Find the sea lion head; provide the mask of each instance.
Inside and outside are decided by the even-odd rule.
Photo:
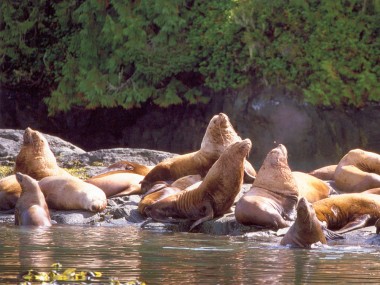
[[[21,173],[19,172],[18,171],[15,175],[17,180],[20,185],[23,192],[27,190],[34,189],[33,187],[29,187],[30,185],[34,185],[34,187],[36,187],[38,186],[38,182],[36,180],[29,176]]]
[[[33,130],[29,127],[25,129],[23,137],[23,146],[29,146],[33,148],[34,152],[38,153],[42,151],[47,145],[48,147],[48,143],[46,139],[40,132]]]
[[[172,195],[160,200],[153,204],[146,207],[144,211],[145,215],[157,221],[159,221],[164,222],[168,220],[168,217],[173,218],[179,217],[178,216],[178,211],[176,206],[177,196],[178,195]]]
[[[218,157],[229,145],[237,141],[241,141],[241,137],[237,134],[232,125],[227,115],[223,113],[219,113],[218,115],[213,116],[209,123],[204,136],[201,143],[201,151]]]
[[[302,223],[300,224],[304,225],[307,229],[308,226],[310,229],[311,225],[311,223],[316,216],[315,211],[311,203],[310,203],[303,197],[302,196],[299,200],[296,208],[297,212],[297,219],[301,219]]]

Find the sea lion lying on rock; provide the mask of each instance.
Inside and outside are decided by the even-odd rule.
[[[326,223],[328,229],[333,230],[337,233],[343,233],[368,226],[372,226],[380,217],[380,196],[375,194],[359,193],[351,193],[347,194],[342,194],[329,197],[313,203],[313,206],[318,219],[322,222]]]
[[[269,152],[257,174],[256,178],[252,185],[251,189],[240,198],[236,205],[235,212],[236,221],[244,225],[253,225],[267,228],[278,229],[290,226],[295,218],[295,211],[299,194],[296,181],[288,165],[287,156],[287,150],[285,146],[281,144]]]
[[[184,176],[200,174],[203,178],[215,162],[227,147],[232,144],[241,140],[231,124],[227,115],[221,113],[212,117],[209,123],[202,141],[200,149],[198,151],[177,156],[165,160],[159,163],[147,174],[142,182],[142,189],[144,193],[157,181],[174,181],[179,178]],[[245,170],[248,176],[253,180],[256,174],[255,170],[249,162],[245,160],[244,163]]]
[[[337,165],[328,165],[314,170],[310,172],[309,173],[309,174],[322,180],[334,180],[334,175]]]
[[[366,151],[359,149],[355,149],[348,152],[340,161],[334,173],[334,179],[339,191],[346,193],[355,193],[362,192],[369,189],[380,187],[380,155],[376,153]]]
[[[244,174],[244,161],[251,148],[251,142],[248,138],[244,140],[234,143],[225,149],[223,153],[211,168],[198,188],[188,191],[183,191],[177,194],[169,196],[145,208],[145,213],[154,220],[162,222],[169,222],[184,219],[194,221],[190,228],[190,231],[203,222],[223,215],[230,209],[234,202],[234,200],[241,188]]]
[[[6,211],[13,210],[15,207],[16,203],[19,198],[21,194],[21,187],[19,183],[17,182],[16,175],[12,175],[8,176],[1,179],[0,180],[0,210],[2,211]]]
[[[86,210],[94,212],[99,212],[105,209],[107,204],[106,194],[99,188],[93,185],[73,176],[48,176],[39,181],[39,185],[46,199],[49,208],[59,210]]]
[[[300,197],[305,197],[308,202],[312,203],[319,200],[329,197],[332,190],[329,185],[320,179],[306,173],[294,171],[292,173],[296,181]]]
[[[15,211],[15,224],[25,226],[25,225],[40,226],[51,226],[51,220],[49,210],[45,200],[45,198],[39,186],[37,181],[29,176],[20,173],[16,173],[16,177],[19,184],[20,183],[22,190],[21,195],[16,204]]]

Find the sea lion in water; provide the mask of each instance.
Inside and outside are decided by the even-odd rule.
[[[21,187],[19,183],[17,182],[16,175],[13,174],[0,179],[0,210],[2,211],[6,211],[14,209],[17,201],[19,198],[21,194]]]
[[[163,222],[184,219],[194,221],[190,228],[190,230],[203,222],[223,215],[231,208],[243,182],[244,170],[244,161],[251,148],[251,142],[248,138],[239,142],[235,142],[226,149],[215,163],[210,169],[199,187],[190,191],[183,191],[160,200],[150,206],[146,207],[145,212],[148,216],[155,220]]]
[[[45,196],[49,208],[60,210],[86,210],[94,212],[99,212],[105,209],[107,204],[106,194],[99,188],[93,185],[73,176],[48,176],[39,181],[39,185]]]
[[[18,225],[47,226],[51,226],[51,220],[49,210],[45,200],[45,198],[39,186],[37,181],[29,176],[20,173],[16,173],[16,177],[19,184],[20,183],[22,190],[21,195],[16,204],[15,211],[15,224]]]
[[[322,180],[334,180],[334,175],[337,165],[328,165],[314,170],[310,172],[309,173],[309,174]]]
[[[178,179],[171,184],[164,182],[160,181],[155,183],[152,188],[148,190],[147,194],[144,194],[138,206],[138,210],[142,215],[146,216],[145,209],[147,207],[162,199],[180,192],[194,189],[199,186],[198,182],[201,182],[201,175],[189,175]],[[195,188],[191,188],[196,184],[197,185]]]
[[[351,193],[347,194],[342,194],[329,197],[313,203],[313,206],[318,219],[322,222],[326,223],[328,229],[333,230],[337,233],[343,233],[367,226],[371,226],[375,224],[376,220],[380,218],[380,196],[375,194],[359,193]]]
[[[285,146],[281,144],[269,152],[257,174],[256,178],[252,185],[251,189],[240,198],[236,204],[235,213],[236,220],[243,225],[252,225],[275,229],[287,227],[291,225],[295,218],[295,210],[299,196],[297,184],[293,175],[288,165],[287,156],[287,150]]]
[[[203,177],[207,174],[207,172],[228,146],[241,140],[231,124],[227,115],[223,113],[213,116],[209,123],[204,136],[202,140],[200,149],[197,151],[169,158],[159,163],[147,174],[142,182],[142,187],[144,193],[152,186],[152,184],[157,181],[173,181],[183,176],[199,174]],[[245,160],[244,165],[247,175],[252,181],[257,173],[249,162]]]
[[[326,238],[322,229],[321,222],[317,218],[312,204],[307,201],[305,197],[301,197],[298,202],[296,210],[297,210],[297,218],[280,242],[281,245],[288,245],[296,247],[306,248],[310,248],[312,244],[319,242],[323,244],[327,244]]]
[[[346,154],[340,161],[334,173],[334,180],[340,192],[349,193],[355,193],[362,192],[368,189],[380,187],[380,155],[376,153],[366,151],[359,149],[353,149]]]
[[[305,197],[308,202],[312,203],[319,200],[329,197],[332,190],[327,183],[309,174],[297,171],[293,171],[292,173],[295,179],[299,193],[299,197]]]
[[[119,196],[137,194],[142,194],[140,181],[141,182],[145,176],[137,174],[125,172],[124,170],[115,170],[94,176],[84,181],[96,186],[103,190],[107,197]]]
[[[53,153],[50,148],[46,139],[40,132],[32,130],[31,128],[27,128],[24,133],[23,138],[23,143],[15,161],[15,165],[14,172],[19,172],[28,175],[37,180],[41,180],[43,178],[47,176],[60,175],[70,175],[68,172],[58,166],[56,159]]]

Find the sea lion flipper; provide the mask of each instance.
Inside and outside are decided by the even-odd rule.
[[[191,232],[196,226],[206,221],[213,219],[214,215],[214,212],[211,204],[209,203],[205,203],[205,216],[199,219],[192,224],[189,231]]]
[[[342,235],[336,232],[330,230],[325,227],[322,227],[322,230],[325,236],[326,240],[331,240],[344,239],[346,238]]]
[[[371,215],[367,214],[365,214],[355,218],[355,219],[349,222],[343,227],[339,230],[335,232],[338,233],[345,233],[354,230],[362,228],[366,226],[367,226],[368,221],[371,219]]]

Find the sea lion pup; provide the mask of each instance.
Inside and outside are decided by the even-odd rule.
[[[323,232],[321,222],[317,218],[312,204],[307,201],[305,197],[301,197],[298,202],[296,210],[297,210],[297,217],[295,221],[280,242],[281,245],[288,245],[296,247],[307,248],[311,248],[311,245],[320,241],[323,245],[327,243],[326,238]]]
[[[309,173],[309,174],[322,180],[334,180],[334,175],[337,165],[328,165],[314,170],[310,172]]]
[[[277,229],[287,227],[291,225],[295,218],[295,211],[298,199],[298,188],[294,177],[288,165],[287,156],[287,150],[285,146],[281,144],[269,152],[257,174],[256,178],[252,185],[251,189],[240,198],[236,204],[235,213],[236,220],[243,225],[253,225],[268,228]]]
[[[119,161],[110,165],[99,174],[101,174],[117,170],[123,170],[127,173],[133,173],[145,176],[154,166],[148,166],[133,162],[122,160],[124,161]]]
[[[376,153],[366,151],[359,149],[353,149],[346,154],[340,161],[334,173],[334,179],[339,191],[347,193],[353,193],[362,192],[368,189],[380,187],[380,155]]]
[[[182,191],[193,190],[199,186],[198,182],[201,182],[201,175],[189,175],[178,179],[171,184],[164,182],[160,181],[155,183],[151,189],[149,189],[147,193],[143,195],[139,203],[138,207],[138,211],[144,216],[146,216],[145,209],[146,207],[151,205],[158,201],[171,195],[177,194]],[[196,187],[193,186],[196,185]]]
[[[209,123],[201,143],[201,148],[197,151],[169,158],[159,163],[147,174],[142,182],[142,187],[144,193],[152,186],[152,184],[157,181],[173,181],[181,177],[188,175],[193,175],[198,174],[204,177],[215,162],[226,148],[230,145],[241,140],[231,124],[227,115],[221,113],[212,117]],[[249,162],[245,160],[245,170],[252,181],[257,173]]]
[[[326,223],[327,228],[336,232],[337,233],[343,233],[368,226],[371,226],[375,224],[376,220],[380,218],[380,196],[375,194],[359,193],[351,193],[347,194],[343,194],[332,196],[328,198],[320,200],[312,204],[319,220]]]
[[[6,211],[13,210],[15,207],[17,201],[21,194],[21,187],[19,183],[17,182],[16,175],[13,174],[0,179],[0,210],[2,211]]]
[[[154,220],[162,222],[174,221],[184,219],[194,221],[190,228],[190,231],[203,222],[223,215],[231,208],[243,182],[244,170],[244,160],[250,150],[252,145],[249,138],[239,142],[235,142],[226,149],[215,163],[210,169],[199,187],[193,190],[183,191],[177,194],[169,196],[145,208],[145,213]]]
[[[35,131],[28,127],[25,131],[23,137],[23,143],[15,161],[15,165],[14,172],[19,172],[28,175],[37,180],[41,180],[43,178],[47,176],[58,175],[70,175],[68,172],[58,166],[56,159],[53,153],[50,149],[47,141],[45,137],[39,132]]]
[[[103,190],[107,198],[117,196],[129,195],[138,194],[142,194],[140,181],[141,182],[145,176],[137,174],[124,172],[126,170],[116,170],[94,176],[84,181],[96,186]]]
[[[49,210],[43,194],[36,180],[27,175],[22,174],[18,172],[15,176],[22,189],[21,195],[16,204],[15,211],[15,224],[18,225],[47,226],[51,226],[51,220]]]
[[[39,185],[44,195],[49,208],[59,210],[86,210],[94,212],[99,212],[105,209],[107,202],[105,193],[101,189],[74,176],[48,176],[39,181]]]
[[[299,193],[299,197],[305,197],[308,202],[312,203],[319,200],[329,197],[332,190],[327,183],[309,174],[297,171],[293,171],[292,173],[296,181]]]

